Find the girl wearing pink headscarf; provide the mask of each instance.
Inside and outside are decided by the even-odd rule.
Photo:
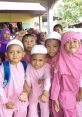
[[[76,95],[79,89],[80,80],[80,76],[82,71],[82,50],[80,44],[80,37],[79,33],[71,31],[67,32],[62,35],[61,42],[61,46],[59,60],[56,71],[55,72],[57,73],[55,77],[54,78],[52,86],[51,95],[51,99],[54,100],[54,106],[56,111],[58,112],[59,110],[63,113],[58,116],[59,117],[76,117]]]

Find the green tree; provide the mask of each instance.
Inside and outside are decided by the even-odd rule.
[[[63,19],[58,22],[60,23],[64,26],[66,27],[67,26],[72,25],[76,23],[77,23],[77,22],[80,16],[81,18],[82,16],[82,0],[62,0],[64,1],[60,3],[57,8],[55,12],[54,10],[54,16],[56,16],[61,18]]]

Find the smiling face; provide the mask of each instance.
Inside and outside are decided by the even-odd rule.
[[[46,43],[46,47],[48,51],[48,54],[52,57],[58,53],[60,45],[60,42],[58,40],[54,39],[49,39],[51,40],[47,40]]]
[[[32,66],[36,69],[38,69],[42,68],[46,61],[46,55],[44,54],[33,54],[31,57],[31,62]]]
[[[73,38],[72,39],[67,41],[64,45],[65,50],[69,53],[72,54],[76,53],[79,49],[80,45],[80,41],[77,40]]]
[[[17,64],[24,56],[24,52],[22,48],[23,47],[21,47],[18,45],[10,45],[7,49],[7,53],[6,54],[8,58],[9,59],[11,64]]]

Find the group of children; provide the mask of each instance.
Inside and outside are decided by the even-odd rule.
[[[38,108],[38,102],[40,106],[40,116],[43,117],[81,117],[82,115],[81,109],[82,89],[82,67],[81,69],[82,63],[82,47],[81,43],[82,35],[81,33],[71,31],[67,32],[65,32],[62,36],[58,33],[54,31],[47,36],[44,43],[37,45],[37,38],[35,35],[31,34],[25,34],[22,39],[22,42],[16,39],[14,39],[8,42],[6,46],[6,54],[7,61],[2,63],[0,67],[0,117],[39,117]],[[7,64],[6,70],[5,68],[5,64]],[[26,61],[26,63],[23,62]]]

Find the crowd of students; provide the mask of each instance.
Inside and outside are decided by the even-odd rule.
[[[81,41],[82,37],[82,33],[80,32],[69,31],[63,32],[63,27],[59,24],[58,24],[53,28],[53,32],[47,35],[46,34],[45,32],[41,32],[37,34],[30,32],[27,35],[24,31],[20,37],[19,33],[15,35],[13,39],[10,39],[10,32],[8,28],[4,28],[1,33],[0,40],[0,56],[1,60],[0,71],[0,117],[54,117],[82,117],[82,43]],[[39,109],[40,106],[40,111]]]

